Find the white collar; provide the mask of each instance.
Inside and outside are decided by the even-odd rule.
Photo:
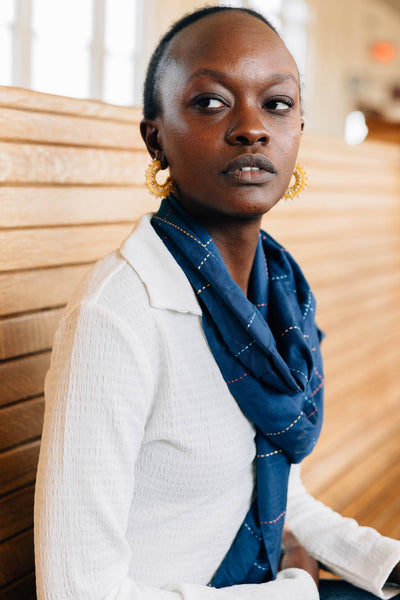
[[[153,215],[149,213],[142,217],[132,232],[120,247],[120,251],[126,260],[134,269],[146,287],[152,306],[159,309],[168,309],[183,313],[187,312],[199,315],[203,314],[192,287],[185,274],[154,230],[150,222]]]

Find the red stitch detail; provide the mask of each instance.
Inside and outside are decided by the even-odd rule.
[[[269,521],[262,522],[259,524],[272,524],[276,522],[282,518],[286,513],[286,510],[284,510],[276,519]]]
[[[323,378],[321,374],[320,374],[316,368],[315,366],[314,369],[314,370],[316,374],[319,378],[321,380],[323,380]]]
[[[307,418],[311,417],[313,415],[318,412],[316,408],[315,410],[308,415],[306,415]]]
[[[311,395],[313,396],[323,387],[324,381],[322,380],[319,386],[313,391]]]
[[[248,375],[247,371],[246,373],[245,373],[240,377],[236,379],[226,382],[228,384],[236,382],[242,379]]]
[[[261,304],[256,304],[256,307],[267,306],[268,306],[268,303],[259,303]]]

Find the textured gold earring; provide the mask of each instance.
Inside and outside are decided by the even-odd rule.
[[[285,200],[289,199],[293,199],[300,195],[307,187],[308,183],[308,178],[307,173],[303,165],[296,163],[293,171],[293,175],[295,179],[295,182],[293,186],[289,187],[283,197]]]
[[[172,192],[173,188],[173,182],[170,176],[167,178],[164,184],[159,184],[156,179],[156,175],[161,169],[161,162],[154,158],[146,170],[145,175],[146,185],[150,193],[158,198],[162,198],[167,196]]]

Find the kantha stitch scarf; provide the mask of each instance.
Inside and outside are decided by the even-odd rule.
[[[251,275],[248,298],[232,279],[215,244],[206,230],[171,196],[163,200],[159,210],[152,218],[152,225],[188,278],[201,304],[203,327],[208,343],[228,388],[245,415],[256,427],[256,488],[252,505],[227,554],[210,583],[214,588],[244,583],[258,583],[276,578],[280,556],[290,465],[301,461],[314,447],[321,429],[323,401],[323,375],[320,348],[321,334],[315,324],[315,300],[309,286],[296,262],[279,244],[266,233],[261,230]]]

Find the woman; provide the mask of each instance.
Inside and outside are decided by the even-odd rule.
[[[382,598],[395,594],[381,590],[388,577],[398,578],[400,545],[331,511],[311,498],[301,485],[298,462],[313,449],[321,427],[323,378],[319,347],[320,333],[314,323],[314,298],[296,263],[273,239],[260,231],[261,217],[285,195],[295,164],[302,130],[299,79],[295,62],[274,29],[256,12],[218,7],[198,11],[180,21],[160,43],[153,56],[147,75],[142,135],[151,156],[170,169],[173,184],[160,187],[166,196],[156,216],[146,215],[122,247],[95,265],[68,305],[56,335],[51,367],[46,379],[46,412],[35,505],[35,539],[39,600],[58,599],[220,599],[229,598],[318,599],[318,560],[352,583]],[[372,596],[342,583],[320,586],[322,598],[366,598]],[[158,190],[153,167],[146,176],[152,189]]]

